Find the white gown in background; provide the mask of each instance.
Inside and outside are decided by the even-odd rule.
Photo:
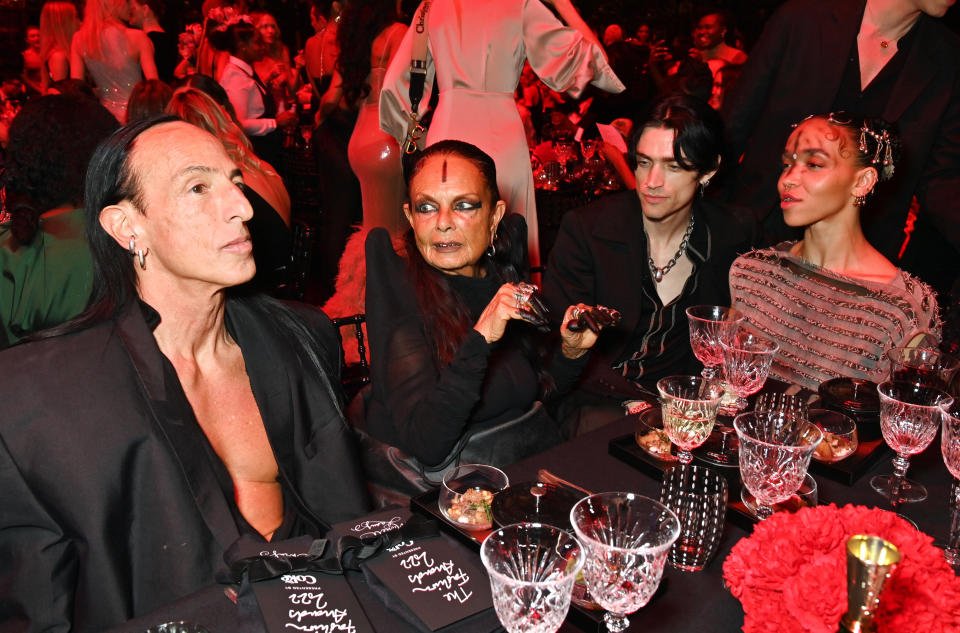
[[[608,92],[620,92],[625,88],[611,69],[601,48],[585,40],[577,30],[565,26],[538,0],[433,0],[428,17],[429,53],[421,112],[426,109],[435,75],[440,97],[427,134],[427,146],[444,139],[462,140],[478,146],[494,158],[497,166],[499,191],[511,212],[523,214],[527,222],[530,264],[539,265],[538,228],[529,151],[514,95],[525,61],[529,61],[535,73],[552,89],[578,96],[589,82]],[[415,28],[410,28],[388,69],[380,98],[380,126],[402,144],[408,128],[410,61]]]

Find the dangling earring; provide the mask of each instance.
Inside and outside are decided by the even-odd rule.
[[[136,249],[135,241],[135,237],[131,236],[128,246],[128,250],[131,256],[136,255],[139,265],[142,270],[145,270],[145,251],[142,249]]]
[[[860,195],[858,196],[854,196],[854,206],[861,207],[865,206],[867,195]]]
[[[491,240],[491,242],[485,254],[492,259],[496,255],[495,236]]]
[[[706,179],[706,180],[700,182],[699,185],[700,196],[702,197],[705,195],[705,191],[706,187],[710,185],[710,179]]]

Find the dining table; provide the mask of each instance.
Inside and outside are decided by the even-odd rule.
[[[735,543],[751,535],[752,521],[745,521],[730,507],[717,555],[699,572],[685,572],[667,565],[658,591],[648,604],[629,616],[630,625],[627,630],[646,633],[690,631],[731,632],[742,629],[744,617],[740,602],[725,588],[722,565]],[[623,446],[637,431],[638,415],[628,413],[606,425],[504,468],[512,483],[537,482],[543,470],[591,492],[626,491],[658,499],[662,480],[655,469],[640,467],[612,454],[612,446]],[[949,539],[951,486],[955,483],[942,461],[938,437],[925,451],[912,457],[907,477],[924,485],[929,493],[925,501],[900,505],[894,510],[914,523],[919,530],[933,537],[940,547]],[[237,608],[226,598],[222,587],[212,586],[154,613],[113,628],[110,633],[141,633],[161,622],[187,620],[203,625],[209,633],[228,633],[263,630],[237,619]],[[849,484],[835,478],[812,473],[818,485],[818,504],[851,504],[889,509],[891,504],[870,487],[871,476],[892,473],[890,457],[894,454],[880,444],[876,450],[886,451]],[[351,570],[345,575],[374,631],[388,633],[412,633],[430,630],[400,615],[382,589],[372,586],[364,574]],[[502,631],[491,609],[439,630],[452,633],[478,633]],[[561,628],[561,633],[602,633],[605,629],[597,615],[573,607]],[[478,546],[461,535],[458,540],[452,525],[440,525],[449,532],[444,537],[479,564]],[[731,485],[729,491],[731,504],[740,497],[737,468],[722,468]],[[694,464],[717,468],[702,461],[702,453],[695,452]],[[720,418],[719,423],[730,424],[733,420]]]

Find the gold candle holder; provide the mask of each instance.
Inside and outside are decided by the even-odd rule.
[[[883,586],[892,573],[901,557],[899,550],[895,545],[877,536],[855,535],[847,541],[848,610],[840,620],[840,630],[852,633],[873,633],[876,629],[875,618]]]

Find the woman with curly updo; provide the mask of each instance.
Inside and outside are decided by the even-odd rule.
[[[878,182],[892,178],[899,158],[900,140],[887,123],[841,112],[810,117],[799,124],[787,140],[778,187],[785,222],[789,226],[804,228],[803,240],[749,253],[735,260],[729,275],[733,305],[744,313],[750,324],[777,340],[781,346],[770,374],[778,379],[815,389],[821,382],[840,376],[880,381],[887,372],[883,354],[897,345],[937,340],[940,330],[935,296],[929,287],[893,265],[864,237],[859,214]]]

